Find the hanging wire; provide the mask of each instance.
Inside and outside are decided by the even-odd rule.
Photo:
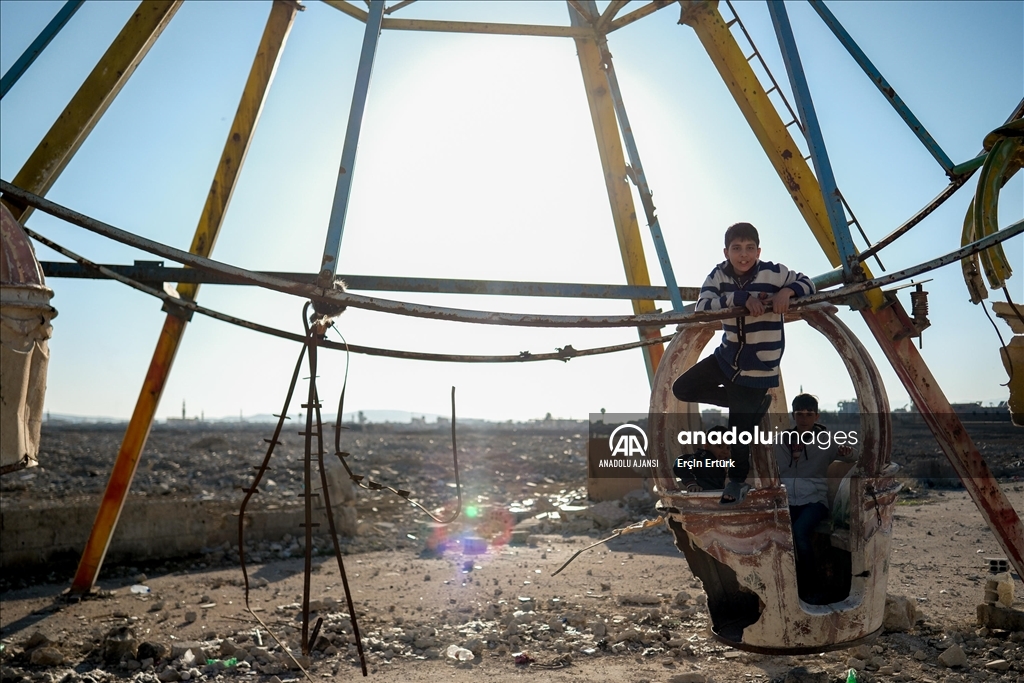
[[[370,480],[363,475],[356,475],[349,466],[346,458],[351,454],[341,450],[340,437],[342,430],[348,429],[342,425],[342,421],[349,366],[349,357],[347,353],[347,342],[335,325],[331,326],[342,340],[346,347],[346,361],[343,386],[340,395],[335,426],[335,452],[351,480],[362,489],[373,491],[386,490],[391,492],[415,506],[429,516],[434,521],[441,524],[449,524],[455,521],[461,513],[463,500],[457,455],[455,387],[451,390],[451,426],[453,463],[457,497],[457,506],[450,519],[441,519],[420,503],[410,498],[411,492],[403,489],[399,489]],[[367,483],[362,483],[365,478]]]

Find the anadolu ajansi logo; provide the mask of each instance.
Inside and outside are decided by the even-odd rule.
[[[608,442],[612,457],[618,456],[628,458],[645,458],[648,447],[648,438],[644,430],[637,425],[627,423],[618,426],[612,431]]]

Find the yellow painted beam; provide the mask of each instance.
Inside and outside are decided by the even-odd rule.
[[[596,137],[611,210],[626,278],[628,285],[650,285],[650,280],[632,195],[627,179],[625,159],[614,108],[602,64],[601,51],[594,37],[575,39],[580,64]],[[649,381],[653,383],[654,375],[664,350],[660,343],[644,347],[644,355]],[[647,300],[633,300],[632,305],[635,314],[656,312],[655,302]],[[659,328],[638,328],[641,339],[661,337]]]
[[[13,180],[13,184],[39,195],[45,195],[52,186],[169,22],[181,4],[182,0],[146,0],[141,3]],[[6,198],[2,199],[20,223],[24,224],[34,209]]]
[[[741,111],[818,243],[833,266],[840,266],[840,255],[833,236],[820,186],[810,167],[760,82],[717,8],[718,1],[682,0],[684,11],[681,21],[691,26],[708,53]],[[876,310],[884,303],[880,290],[872,290],[865,294],[872,308]],[[873,277],[865,264],[861,264],[867,279]]]
[[[131,419],[128,426],[71,588],[76,593],[88,592],[94,584],[115,529],[150,430],[165,385],[188,320],[173,313],[168,313]],[[213,249],[289,32],[299,6],[289,0],[275,0],[263,34],[191,245],[191,253],[209,257]],[[195,300],[199,284],[179,283],[178,292],[183,299]]]
[[[592,34],[591,30],[580,27],[573,27],[546,25],[459,21],[414,19],[385,17],[382,21],[382,29],[439,32],[534,36],[551,37],[578,37]],[[367,11],[344,0],[323,0],[324,3],[352,17],[365,22],[368,16]]]

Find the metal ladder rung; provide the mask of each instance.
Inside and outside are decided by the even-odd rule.
[[[787,128],[796,123],[798,123],[796,118],[790,121],[790,122],[785,124],[786,129]]]
[[[765,93],[765,95],[770,95],[772,92],[777,90],[778,89],[777,87],[773,85],[772,88],[768,89]]]
[[[748,62],[756,56],[758,56],[758,54],[756,50],[752,54],[746,57],[746,61],[748,61]]]
[[[729,28],[736,23],[737,23],[737,19],[735,18],[726,23],[726,28]]]

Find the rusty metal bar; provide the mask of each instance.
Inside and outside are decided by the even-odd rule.
[[[608,26],[606,32],[610,33],[649,15],[667,6],[674,4],[675,0],[654,0],[648,4],[637,9],[611,22]]]
[[[141,3],[101,58],[15,177],[13,184],[44,196],[52,186],[169,22],[181,4],[182,0],[148,0]],[[31,207],[6,199],[4,201],[18,222],[24,225],[32,211]]]
[[[900,321],[901,306],[897,300],[893,306],[877,311],[861,311],[862,315],[922,416],[930,428],[961,481],[997,539],[1019,576],[1024,576],[1024,524],[1003,492],[988,466],[947,399]]]
[[[416,2],[416,0],[401,0],[390,7],[386,8],[384,12],[385,15],[389,15],[399,10]]]
[[[604,60],[605,73],[622,137],[629,159],[630,166],[632,170],[631,179],[636,187],[641,201],[667,288],[671,296],[672,309],[679,312],[684,308],[664,237],[653,201],[653,194],[650,188],[645,174],[617,79],[611,55],[608,50],[606,39],[602,36],[599,40]],[[596,13],[597,8],[595,0],[588,0],[588,5]]]
[[[620,10],[628,4],[629,0],[612,0],[600,16],[594,28],[599,32],[603,32],[614,19]]]
[[[180,309],[170,308],[168,313],[131,419],[127,428],[88,540],[71,586],[72,593],[87,593],[94,585],[124,504],[187,322]],[[191,253],[205,257],[212,251],[275,71],[298,6],[286,0],[274,0],[266,25],[204,207],[191,247]],[[177,290],[183,300],[195,300],[199,284],[179,283]]]
[[[184,264],[276,291],[363,309],[420,317],[484,324],[544,327],[631,327],[662,326],[700,320],[725,319],[745,314],[742,308],[713,312],[656,313],[635,315],[603,316],[544,315],[504,313],[411,304],[324,289],[256,273],[192,254],[127,232],[69,209],[0,180],[0,192],[7,193],[51,215],[117,241]],[[794,300],[793,307],[823,301],[838,301],[849,295],[873,290],[948,264],[1016,236],[1024,231],[1024,219],[948,254],[910,268],[870,280]]]
[[[834,15],[821,0],[809,0],[809,3],[865,73],[946,173],[950,178],[954,177],[954,164],[909,108]]]
[[[438,20],[412,19],[385,17],[381,25],[381,29],[400,30],[415,30],[433,32],[464,33],[554,37],[581,37],[594,35],[591,28],[582,28],[546,25],[519,24]],[[365,23],[368,16],[367,12],[343,0],[322,0],[326,4]]]
[[[577,52],[595,134],[613,221],[628,285],[650,286],[650,280],[632,196],[627,180],[626,165],[618,128],[615,109],[604,71],[601,50],[595,38],[576,38]],[[663,352],[663,346],[658,344],[645,347],[644,358],[649,382],[653,383],[655,374]],[[653,302],[648,300],[633,300],[634,314],[650,315],[656,310]],[[641,328],[637,329],[641,339],[650,339],[660,336],[659,328]],[[575,26],[580,26],[583,19],[569,6],[570,21]]]
[[[593,24],[596,13],[591,11],[583,4],[584,0],[566,0],[568,4],[578,12],[581,17],[585,19],[588,23]]]
[[[356,157],[369,86],[379,38],[385,0],[370,0],[370,11],[366,22],[342,151],[340,164],[318,280],[320,287],[333,288],[349,204],[354,176]]]
[[[956,176],[950,183],[939,195],[902,225],[859,255],[859,259],[863,261],[890,244],[919,223],[930,214],[966,182],[981,165],[981,163],[969,169],[966,164],[953,168]],[[1023,98],[1003,124],[1005,125],[1024,116],[1024,100]],[[982,160],[987,156],[987,152],[982,151],[973,161]]]
[[[840,263],[847,281],[854,281],[859,274],[857,255],[845,214],[821,129],[819,124],[811,95],[785,5],[782,0],[768,0],[768,7],[775,29],[797,107],[800,114],[814,169],[835,243],[839,251]]]
[[[348,291],[386,291],[577,298],[672,300],[668,288],[654,285],[646,287],[624,285],[455,279],[341,274],[339,278],[343,280]],[[136,261],[134,265],[102,264],[105,268],[142,283],[186,282],[212,284],[253,285],[237,279],[196,269],[164,266],[162,261]],[[40,261],[45,277],[54,277],[95,279],[99,277],[94,270],[75,263],[48,261]],[[254,271],[260,274],[307,284],[316,284],[317,274],[271,271]],[[679,287],[682,300],[695,301],[699,293],[698,287]]]

